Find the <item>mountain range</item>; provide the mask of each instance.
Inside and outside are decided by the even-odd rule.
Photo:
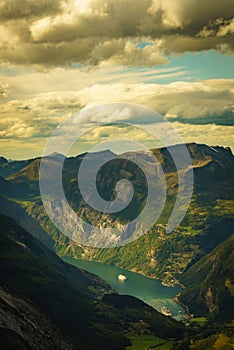
[[[1,255],[3,259],[1,272],[2,294],[1,300],[12,299],[12,304],[17,305],[16,300],[21,300],[39,318],[38,322],[49,316],[49,321],[51,325],[45,349],[55,338],[64,343],[64,349],[75,347],[79,343],[80,348],[89,349],[87,342],[87,334],[93,334],[88,340],[96,339],[95,344],[91,343],[90,349],[107,348],[115,338],[116,349],[124,349],[129,341],[124,335],[131,321],[136,322],[140,314],[139,310],[146,308],[151,318],[144,320],[150,331],[164,339],[175,336],[179,339],[183,333],[184,340],[177,344],[178,348],[188,349],[189,340],[180,324],[167,320],[160,321],[160,314],[133,298],[125,302],[132,304],[126,320],[124,315],[116,305],[124,302],[105,282],[94,276],[63,263],[58,256],[88,259],[111,264],[163,280],[166,285],[180,285],[183,289],[178,298],[195,316],[207,318],[207,333],[199,328],[194,334],[194,348],[199,349],[201,338],[205,338],[211,344],[215,344],[220,334],[229,338],[225,342],[229,345],[234,301],[233,243],[234,205],[234,156],[229,148],[192,143],[186,145],[191,158],[194,177],[193,195],[185,217],[178,227],[170,233],[166,233],[166,225],[172,211],[178,191],[178,176],[174,162],[167,148],[155,149],[151,151],[157,158],[165,175],[167,187],[167,199],[161,215],[156,223],[145,235],[126,245],[114,248],[93,248],[82,245],[66,237],[53,225],[45,211],[41,200],[39,186],[39,175],[40,158],[20,161],[10,161],[0,157],[0,213],[12,217],[15,222],[5,216],[1,217],[1,240],[3,240]],[[101,196],[108,200],[115,199],[115,183],[122,178],[132,181],[135,190],[133,199],[127,209],[116,214],[107,214],[98,212],[87,206],[82,198],[77,181],[77,173],[85,154],[65,159],[63,169],[63,184],[67,200],[77,214],[84,220],[93,225],[107,227],[128,222],[141,211],[144,206],[147,190],[144,174],[131,163],[119,157],[117,162],[108,164],[97,174],[97,186]],[[20,333],[16,328],[8,328],[4,324],[6,345],[13,331],[15,342],[23,348],[32,347],[25,334]],[[74,319],[80,319],[74,328],[81,327],[80,332],[73,330],[70,322],[73,316],[66,314],[66,310],[74,310]],[[66,215],[63,205],[55,202],[51,210],[58,215]],[[90,159],[107,157],[102,151],[88,155]],[[59,288],[62,292],[57,301],[49,299]],[[62,161],[59,154],[48,156],[48,161]],[[99,335],[108,328],[104,344],[100,341]],[[90,322],[80,322],[87,314],[92,315]],[[138,158],[139,152],[131,152],[131,159]],[[33,292],[34,288],[43,289],[40,293]],[[172,146],[179,153],[180,145]],[[63,308],[70,299],[72,305]],[[13,318],[13,312],[9,308],[9,317]],[[115,316],[111,320],[107,317],[111,313]],[[159,326],[160,322],[165,322],[162,330]],[[44,305],[42,300],[47,300],[48,304]],[[183,158],[179,162],[183,167]],[[42,315],[37,314],[42,308]],[[158,325],[156,330],[152,324]],[[66,282],[70,288],[65,287]]]

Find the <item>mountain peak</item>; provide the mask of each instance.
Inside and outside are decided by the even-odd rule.
[[[55,158],[55,157],[59,158],[63,158],[64,160],[65,156],[63,154],[56,152],[54,152],[44,157],[51,157]]]
[[[4,157],[0,157],[0,166],[1,166],[8,163],[8,160]]]

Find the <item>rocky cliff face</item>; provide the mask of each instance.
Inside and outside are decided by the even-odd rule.
[[[4,349],[18,349],[50,350],[53,349],[70,350],[75,349],[64,336],[58,328],[45,314],[40,311],[30,302],[13,292],[7,287],[0,285],[0,321],[1,347]]]
[[[207,306],[210,313],[219,313],[219,307],[218,305],[219,303],[217,295],[214,295],[214,294],[211,287],[208,287],[207,291],[205,295],[205,303]]]

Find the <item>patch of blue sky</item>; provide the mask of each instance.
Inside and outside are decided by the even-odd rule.
[[[119,75],[136,74],[142,82],[144,79],[144,83],[153,84],[164,84],[183,80],[184,81],[193,81],[211,79],[225,79],[234,78],[234,55],[229,55],[220,53],[214,50],[194,53],[187,53],[177,56],[168,56],[169,63],[164,65],[151,67],[144,66],[140,67],[125,67],[106,73],[110,75]],[[151,43],[144,42],[139,44],[142,48]]]
[[[118,79],[131,76],[139,79],[139,82],[143,82],[147,84],[155,84],[153,83],[162,84],[169,83],[174,81],[187,80],[192,80],[194,73],[189,71],[185,70],[183,66],[176,66],[172,67],[168,66],[155,66],[153,67],[135,67],[127,68],[129,67],[124,67],[111,72],[106,72],[106,76],[107,75],[114,77],[116,76]]]
[[[225,79],[234,78],[234,55],[223,54],[218,52],[214,50],[209,50],[211,51],[206,51],[194,53],[185,53],[177,57],[169,56],[170,63],[165,67],[183,66],[185,70],[192,73],[191,77],[195,79]]]
[[[139,82],[142,82],[150,84],[165,84],[178,81],[193,81],[211,79],[225,79],[234,78],[234,55],[220,53],[214,50],[192,53],[186,53],[176,56],[174,55],[168,56],[169,63],[163,65],[151,67],[146,66],[134,67],[114,67],[106,71],[101,72],[105,75],[112,76],[114,80],[118,80],[118,78],[122,80],[130,74],[135,77],[135,79],[139,78]],[[7,66],[0,69],[1,74],[7,76],[16,76],[24,73],[32,73],[36,70],[33,68],[26,68],[10,66]],[[74,63],[70,66],[64,68],[77,70],[89,68],[79,63]],[[143,48],[153,44],[146,41],[138,43],[138,47]],[[98,67],[93,69],[98,71]]]
[[[151,42],[141,42],[137,44],[136,47],[138,48],[142,48],[142,49],[146,47],[147,46],[151,46],[154,44]]]

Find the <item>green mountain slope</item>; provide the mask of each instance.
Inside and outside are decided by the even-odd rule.
[[[165,317],[135,298],[127,300],[127,309],[119,309],[118,304],[124,304],[125,297],[115,295],[109,286],[98,277],[65,263],[29,234],[14,221],[4,216],[0,216],[0,279],[1,283],[0,296],[0,328],[0,333],[7,346],[15,342],[23,349],[33,349],[33,332],[39,327],[40,331],[35,343],[39,342],[44,329],[41,323],[48,324],[48,334],[43,343],[44,349],[51,349],[50,344],[55,344],[59,341],[64,342],[64,349],[72,349],[71,343],[78,349],[124,349],[130,341],[123,335],[130,329],[131,325],[139,323],[139,318],[143,320],[149,333],[158,335],[164,339],[172,337],[181,337],[184,332],[183,325],[170,318]],[[17,323],[25,327],[25,332],[21,332],[17,327]],[[33,317],[35,325],[34,329],[30,326]],[[7,321],[1,324],[1,319]]]
[[[233,265],[234,257],[234,234],[224,242],[220,243],[213,251],[205,256],[201,259],[183,274],[182,280],[186,287],[182,293],[180,298],[184,303],[190,307],[191,311],[196,311],[196,314],[204,315],[209,313],[209,316],[215,319],[220,319],[226,321],[232,320],[234,307],[234,269]]]
[[[33,159],[18,161],[9,161],[3,157],[0,157],[0,176],[5,178],[19,171],[26,166],[30,164],[33,160]]]
[[[233,177],[234,167],[234,158],[229,148],[213,147],[192,143],[187,145],[193,165],[194,179],[194,193],[186,215],[180,225],[170,234],[166,234],[165,227],[176,199],[178,183],[178,179],[173,160],[166,148],[156,149],[152,151],[158,159],[165,173],[168,188],[166,205],[158,221],[147,234],[127,245],[119,248],[103,249],[94,249],[83,247],[66,237],[52,224],[43,207],[40,197],[38,182],[38,176],[39,158],[33,161],[22,169],[1,182],[0,187],[2,195],[0,205],[0,212],[10,215],[48,246],[62,256],[80,257],[108,263],[145,274],[151,277],[162,279],[169,284],[182,282],[181,276],[202,257],[209,253],[219,244],[224,241],[233,233],[234,215],[234,181]],[[106,227],[131,220],[133,214],[137,214],[143,206],[147,190],[144,178],[141,172],[130,163],[125,161],[104,167],[98,174],[98,186],[101,195],[108,200],[114,198],[114,184],[122,177],[129,179],[134,185],[136,195],[128,209],[124,212],[108,215],[97,212],[91,208],[82,200],[77,183],[77,172],[84,156],[84,154],[76,157],[66,158],[64,163],[63,182],[66,195],[70,204],[80,217],[94,225],[102,225]],[[66,217],[67,214],[60,203],[54,202],[52,209],[58,215]],[[48,161],[59,162],[62,158],[58,155],[54,157],[48,157]],[[90,159],[94,157],[103,157],[104,151],[89,155]],[[181,145],[171,146],[179,152]],[[132,152],[133,158],[138,156],[138,152]],[[184,161],[180,158],[180,166],[184,167]],[[121,164],[121,171],[118,170]]]

